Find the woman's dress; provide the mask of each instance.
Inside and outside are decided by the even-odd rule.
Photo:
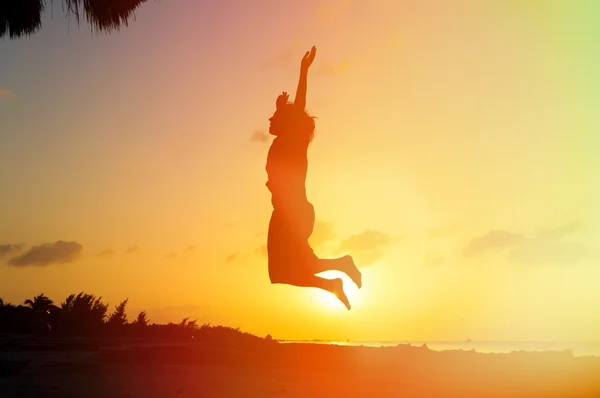
[[[268,178],[266,185],[272,194],[272,204],[274,209],[270,220],[267,243],[269,277],[272,283],[287,283],[297,280],[296,275],[302,276],[308,273],[315,274],[311,270],[317,258],[307,240],[313,232],[315,217],[314,207],[308,200],[306,196],[305,184],[307,171],[307,155],[308,143],[293,137],[279,137],[274,139],[269,150],[266,167]]]

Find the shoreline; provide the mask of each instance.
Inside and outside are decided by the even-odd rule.
[[[110,397],[114,396],[143,397],[189,396],[230,397],[329,397],[334,396],[357,397],[395,397],[400,396],[423,397],[439,396],[450,397],[600,397],[600,384],[596,381],[600,372],[600,357],[575,357],[571,351],[541,352],[483,353],[461,350],[435,351],[425,346],[402,345],[383,347],[375,347],[309,343],[285,343],[259,338],[254,340],[188,341],[169,342],[162,339],[116,338],[38,338],[26,335],[13,340],[0,335],[0,397]]]
[[[600,341],[579,342],[557,341],[418,341],[412,340],[384,341],[348,341],[326,340],[276,340],[283,344],[297,343],[300,344],[314,344],[365,347],[386,347],[405,346],[420,347],[424,345],[433,351],[473,351],[479,353],[484,353],[507,354],[513,352],[541,352],[572,351],[575,357],[596,357],[600,358]]]

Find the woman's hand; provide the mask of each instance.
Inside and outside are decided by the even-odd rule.
[[[302,59],[301,64],[300,76],[298,86],[294,103],[294,107],[303,111],[304,111],[306,104],[307,78],[308,70],[312,63],[315,57],[316,53],[316,48],[314,45],[309,52],[308,50]]]
[[[283,110],[283,109],[287,103],[289,98],[289,96],[287,92],[283,91],[283,93],[282,94],[278,96],[276,103],[276,109],[281,110],[279,109]]]
[[[309,70],[308,69],[311,65],[315,57],[316,53],[316,48],[317,47],[313,46],[310,51],[307,51],[301,61],[301,69],[305,71]]]

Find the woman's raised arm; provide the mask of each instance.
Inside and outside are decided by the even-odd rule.
[[[307,76],[308,70],[312,63],[315,57],[316,53],[316,47],[314,46],[310,49],[310,53],[308,50],[302,59],[301,63],[300,76],[296,94],[294,102],[294,107],[299,110],[304,111],[306,106],[307,80]]]

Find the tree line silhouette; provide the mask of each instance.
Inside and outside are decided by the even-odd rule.
[[[128,298],[121,302],[109,313],[109,305],[103,302],[102,298],[83,292],[69,295],[59,306],[42,293],[30,299],[25,300],[22,305],[6,304],[0,297],[0,333],[23,335],[56,336],[66,337],[73,336],[102,337],[133,337],[204,341],[209,340],[238,340],[242,342],[265,340],[274,341],[269,334],[264,339],[232,327],[220,326],[212,326],[207,323],[199,326],[196,319],[185,318],[179,323],[158,324],[150,322],[146,311],[141,311],[132,323],[128,321],[127,310]]]

